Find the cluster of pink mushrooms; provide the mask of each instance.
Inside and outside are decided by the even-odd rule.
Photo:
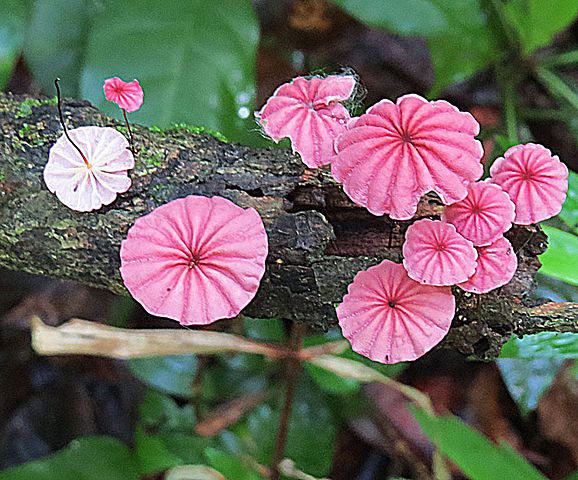
[[[395,220],[412,220],[422,195],[434,191],[445,206],[440,220],[420,219],[408,226],[403,247],[403,265],[386,260],[357,274],[336,311],[341,329],[355,351],[378,362],[389,363],[416,359],[435,346],[446,334],[456,313],[452,285],[479,295],[508,284],[517,269],[517,257],[505,235],[513,224],[530,225],[559,214],[566,196],[568,171],[564,164],[542,145],[528,144],[512,147],[490,167],[490,178],[483,180],[482,146],[478,140],[479,126],[474,118],[445,101],[429,101],[417,95],[405,95],[394,102],[382,100],[358,117],[352,117],[343,103],[352,97],[357,82],[352,75],[334,75],[326,77],[297,78],[279,87],[256,116],[266,135],[276,141],[287,138],[309,169],[331,164],[331,174],[353,201],[375,215],[386,215]],[[267,238],[262,220],[254,209],[244,209],[221,197],[190,196],[169,202],[135,221],[121,247],[121,275],[128,290],[150,313],[174,319],[185,325],[205,324],[236,316],[254,298],[265,270]],[[47,186],[67,207],[88,212],[110,203],[131,186],[127,173],[135,162],[124,135],[109,127],[82,127],[69,131],[77,146],[62,135],[51,149],[44,176]],[[143,98],[140,86],[110,78],[105,85],[106,97],[128,112],[140,107]]]

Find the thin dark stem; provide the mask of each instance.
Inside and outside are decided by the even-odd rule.
[[[134,142],[132,133],[125,109],[122,109],[123,115],[127,129],[129,136],[129,140],[131,151],[135,156],[135,153]]]
[[[63,128],[65,136],[68,140],[78,152],[81,156],[87,168],[91,168],[91,164],[78,146],[71,138],[69,135],[64,119],[61,106],[61,93],[59,85],[60,78],[56,78],[54,81],[57,93],[57,98],[58,110],[61,124]]]
[[[279,480],[280,474],[278,466],[283,458],[288,432],[289,421],[296,388],[301,368],[301,361],[295,356],[286,360],[286,390],[284,403],[280,419],[272,460],[270,480]],[[291,329],[291,349],[296,352],[301,349],[302,329],[302,325],[294,322]]]
[[[198,361],[197,370],[194,378],[192,383],[193,403],[193,407],[196,419],[196,422],[201,422],[203,418],[202,399],[202,391],[203,383],[204,371],[208,363],[209,358],[204,355],[198,355]]]

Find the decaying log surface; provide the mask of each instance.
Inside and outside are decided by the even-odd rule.
[[[403,235],[410,222],[392,222],[386,217],[375,217],[352,203],[330,177],[328,170],[316,171],[307,169],[297,157],[283,149],[256,149],[222,142],[212,136],[181,128],[164,131],[133,126],[138,154],[135,168],[131,173],[134,186],[111,205],[91,214],[75,212],[62,205],[43,183],[42,173],[50,147],[61,133],[55,101],[0,95],[0,265],[9,269],[73,280],[126,295],[119,273],[119,244],[136,218],[173,199],[191,194],[223,196],[244,207],[255,207],[262,216],[269,236],[270,252],[267,272],[257,297],[243,313],[262,318],[277,316],[323,328],[336,324],[334,306],[339,302],[356,272],[386,258],[400,262]],[[479,302],[457,289],[458,308],[453,327],[443,344],[477,358],[490,359],[498,355],[501,345],[513,334],[533,333],[544,330],[578,331],[576,304],[562,304],[531,308],[526,302],[540,264],[537,255],[545,250],[547,243],[544,233],[537,227],[515,227],[507,235],[518,251],[519,265],[514,281],[498,291],[482,296]],[[87,103],[68,101],[63,108],[70,128],[86,125],[121,126]],[[436,217],[441,206],[434,197],[426,197],[419,206],[418,217]]]

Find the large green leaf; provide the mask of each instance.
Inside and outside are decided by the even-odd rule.
[[[205,451],[205,455],[209,464],[215,469],[224,475],[228,479],[258,480],[262,480],[262,477],[252,468],[245,462],[242,461],[239,457],[215,448],[207,448]]]
[[[527,359],[556,358],[558,359],[571,358],[578,358],[578,334],[567,332],[562,333],[554,332],[544,332],[536,334],[527,335],[522,338],[513,337],[504,345],[500,354],[500,358]]]
[[[469,427],[459,419],[453,416],[433,417],[413,406],[412,411],[423,430],[430,440],[472,480],[494,480],[498,479],[519,480],[546,480],[546,478],[520,456],[507,444],[497,447],[478,432]]]
[[[54,79],[60,76],[62,83],[63,96],[79,96],[80,76],[86,43],[86,34],[90,30],[91,20],[97,12],[95,2],[88,0],[36,0],[33,7],[31,20],[28,28],[24,50],[25,60],[46,93],[54,93]]]
[[[436,97],[445,86],[462,81],[499,58],[499,53],[492,33],[488,26],[487,17],[479,0],[414,0],[401,2],[393,0],[332,0],[352,15],[368,25],[401,34],[421,36],[427,38],[433,62],[436,79],[431,95]]]
[[[510,394],[518,405],[521,411],[525,414],[535,409],[541,396],[552,383],[563,361],[561,358],[544,358],[532,359],[509,358],[505,359],[498,359],[497,364]]]
[[[28,19],[30,4],[30,0],[0,0],[0,91],[4,89],[20,53],[24,39],[25,26]]]
[[[503,7],[507,19],[517,31],[520,40],[525,54],[529,54],[538,48],[549,44],[555,34],[569,26],[578,15],[578,8],[575,0],[511,0]]]
[[[129,0],[104,1],[105,7],[95,19],[87,40],[87,48],[81,83],[81,94],[108,113],[118,115],[118,108],[105,101],[102,90],[103,81],[108,77],[117,76],[127,79],[138,78],[145,92],[145,101],[142,108],[132,116],[136,122],[166,126],[178,122],[204,126],[221,131],[231,140],[246,140],[250,135],[247,129],[255,127],[251,116],[255,91],[255,58],[259,32],[254,10],[250,0],[222,0],[217,4],[203,0],[177,0],[167,3],[150,0],[133,1]]]
[[[24,465],[0,472],[0,480],[116,480],[139,480],[139,474],[136,462],[130,450],[123,444],[117,440],[106,437],[88,437],[74,441],[66,448],[47,458],[29,463]]]
[[[540,255],[542,266],[540,273],[552,276],[570,284],[578,285],[578,268],[576,268],[576,259],[578,259],[578,236],[572,234],[550,226],[543,226],[544,231],[548,236],[548,248],[544,254]]]
[[[128,360],[128,364],[132,372],[141,380],[148,385],[163,392],[186,398],[192,397],[192,382],[196,372],[197,366],[197,358],[193,355],[180,355],[178,356],[165,356]]]

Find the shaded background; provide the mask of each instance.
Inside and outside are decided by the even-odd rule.
[[[355,72],[364,87],[351,106],[361,111],[378,100],[413,93],[447,99],[479,120],[488,163],[514,143],[532,141],[544,143],[574,170],[578,169],[578,7],[575,0],[267,0],[175,1],[83,0],[0,0],[0,88],[12,93],[53,96],[53,78],[60,76],[65,96],[87,99],[112,116],[120,117],[118,109],[105,101],[101,86],[106,77],[138,78],[145,92],[144,106],[130,118],[135,122],[162,127],[183,123],[217,129],[231,140],[259,146],[271,144],[259,134],[252,115],[280,84],[297,75]],[[245,355],[225,355],[201,360],[191,355],[124,362],[82,357],[39,358],[30,350],[29,319],[33,313],[54,326],[75,316],[128,328],[175,327],[173,322],[151,317],[131,300],[75,284],[0,270],[0,470],[34,460],[74,444],[54,458],[19,469],[0,472],[0,479],[157,479],[172,466],[193,463],[211,464],[230,479],[261,479],[245,462],[248,456],[267,466],[273,448],[283,386],[283,371],[277,363]],[[571,333],[563,338],[539,337],[509,342],[506,357],[493,363],[475,363],[448,351],[434,351],[413,364],[383,367],[381,371],[429,393],[438,412],[453,412],[497,443],[504,441],[553,479],[561,479],[578,468],[578,386],[573,358],[578,355],[578,339]],[[398,393],[380,385],[361,386],[307,366],[301,380],[291,420],[287,453],[305,473],[339,479],[431,478],[431,447]],[[547,224],[550,242],[536,296],[578,301],[578,181],[571,171],[569,198],[561,215]],[[287,326],[280,320],[237,319],[211,327],[241,332],[264,341],[285,341]],[[235,413],[224,429],[207,438],[195,432],[200,411],[203,417],[232,401]],[[308,343],[339,339],[339,332],[312,335]],[[202,396],[191,387],[200,368],[203,372]],[[466,442],[455,433],[448,433],[449,441]]]

